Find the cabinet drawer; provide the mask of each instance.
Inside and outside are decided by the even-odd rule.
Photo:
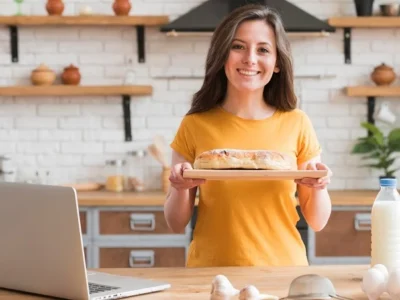
[[[127,248],[123,247],[119,248],[103,248],[105,247],[99,249],[99,262],[100,268],[132,268],[155,267],[185,267],[185,247],[167,248]]]
[[[80,211],[79,214],[80,221],[82,234],[86,234],[87,232],[87,219],[86,217],[87,213],[83,211]]]
[[[163,211],[99,211],[99,221],[100,225],[99,232],[101,235],[136,234],[134,235],[141,234],[173,234],[173,233],[168,226],[165,220]]]
[[[321,231],[315,233],[315,257],[330,256],[342,257],[347,256],[370,256],[371,246],[371,232],[370,228],[371,224],[370,217],[370,213],[365,211],[332,211],[331,216],[325,228]]]

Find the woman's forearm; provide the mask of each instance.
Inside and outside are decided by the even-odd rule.
[[[169,190],[166,201],[164,205],[164,215],[167,223],[170,228],[176,233],[182,232],[185,228],[189,222],[193,213],[194,201],[193,190],[183,190],[179,191],[172,187]],[[196,192],[196,187],[194,190],[194,195]]]
[[[299,191],[299,197],[303,197],[302,198],[301,202],[303,202],[302,208],[302,212],[307,222],[311,228],[315,231],[319,231],[323,229],[327,223],[329,219],[331,212],[331,202],[329,194],[326,188],[324,189],[313,189],[306,187],[301,187],[302,192]]]

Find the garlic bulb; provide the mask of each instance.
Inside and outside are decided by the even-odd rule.
[[[277,300],[280,298],[279,297],[267,294],[260,294],[259,290],[253,285],[248,285],[240,290],[239,296],[239,300],[262,300],[264,299]]]
[[[377,269],[383,273],[385,280],[385,287],[389,277],[389,273],[385,265],[381,264],[377,264],[372,267],[376,269]]]
[[[222,275],[216,275],[212,281],[211,296],[210,300],[226,300],[230,299],[230,297],[238,295],[240,291],[233,287],[233,286],[226,276]]]
[[[385,277],[383,272],[376,268],[371,268],[367,270],[367,271],[364,275],[362,280],[361,287],[363,291],[367,296],[369,300],[377,300],[382,294],[386,290]]]
[[[400,268],[395,268],[390,274],[387,284],[387,292],[390,296],[392,300],[399,300],[400,298]]]

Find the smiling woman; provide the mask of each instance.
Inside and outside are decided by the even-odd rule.
[[[216,266],[283,265],[307,265],[306,248],[296,227],[299,216],[296,209],[297,204],[295,193],[297,188],[299,203],[304,217],[313,230],[318,231],[324,227],[330,215],[331,205],[327,190],[330,174],[325,178],[319,179],[307,178],[303,180],[249,181],[244,180],[224,181],[208,181],[183,178],[183,170],[191,168],[201,153],[215,149],[267,150],[285,153],[295,169],[330,169],[320,162],[321,148],[310,120],[305,113],[298,109],[293,84],[293,71],[290,47],[279,15],[264,5],[247,5],[237,9],[224,19],[214,32],[207,57],[205,78],[202,87],[193,97],[191,108],[182,121],[172,144],[172,165],[170,179],[171,185],[165,204],[165,218],[173,231],[179,232],[187,226],[193,212],[197,189],[200,188],[197,220],[188,254],[187,266],[194,267]]]

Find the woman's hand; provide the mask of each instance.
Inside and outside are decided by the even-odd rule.
[[[171,173],[169,177],[169,181],[171,182],[171,186],[178,190],[185,190],[190,189],[199,185],[205,183],[205,179],[197,179],[183,178],[183,171],[192,169],[192,167],[189,162],[185,162],[183,163],[179,163],[175,165],[171,168]]]
[[[325,164],[318,162],[316,163],[309,163],[306,168],[306,170],[328,170],[328,172],[327,176],[320,178],[311,178],[295,179],[295,183],[306,186],[310,188],[317,189],[325,189],[330,182],[330,178],[332,174],[331,170]]]

